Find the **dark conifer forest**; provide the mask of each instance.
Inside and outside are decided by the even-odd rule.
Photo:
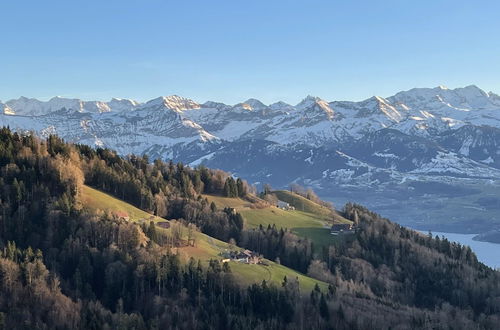
[[[328,247],[315,247],[314,242],[296,235],[287,228],[267,227],[247,228],[241,215],[230,208],[219,208],[201,194],[246,198],[251,201],[256,192],[245,181],[218,170],[199,167],[194,169],[179,163],[150,161],[147,156],[119,156],[114,151],[66,143],[56,136],[40,139],[31,135],[14,133],[3,127],[0,131],[0,329],[498,329],[500,324],[500,273],[480,263],[470,249],[442,238],[421,234],[396,224],[356,204],[347,204],[339,212],[357,225],[355,234]],[[270,260],[280,260],[281,264],[327,283],[327,289],[314,288],[311,292],[300,292],[295,279],[283,278],[282,284],[277,286],[266,282],[246,286],[235,281],[230,265],[214,259],[206,265],[192,258],[184,262],[161,237],[160,230],[146,224],[141,225],[107,213],[89,209],[81,201],[83,184],[100,190],[157,216],[194,226],[207,235],[257,252]]]

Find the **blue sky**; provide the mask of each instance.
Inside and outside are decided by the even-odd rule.
[[[488,91],[500,92],[500,1],[301,1],[238,1],[171,1],[137,0],[63,1],[17,0],[0,2],[0,100],[5,101],[22,95],[44,99],[57,95],[90,99],[107,100],[112,97],[132,98],[143,101],[162,95],[178,94],[200,101],[212,100],[235,103],[254,97],[268,103],[280,100],[295,103],[309,94],[332,100],[360,100],[375,95],[388,96],[405,89],[442,85],[457,87],[474,84]]]

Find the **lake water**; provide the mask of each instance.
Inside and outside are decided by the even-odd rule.
[[[500,244],[491,243],[487,242],[475,241],[472,239],[476,234],[460,234],[452,233],[436,232],[432,232],[433,236],[439,235],[439,237],[444,236],[450,241],[454,241],[464,245],[470,246],[473,251],[477,256],[478,260],[487,265],[493,268],[500,268]]]

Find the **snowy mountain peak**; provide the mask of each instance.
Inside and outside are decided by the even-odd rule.
[[[291,105],[282,101],[277,101],[279,102],[274,103],[269,106],[270,109],[278,111],[293,111],[295,108]]]
[[[267,105],[257,99],[251,98],[242,103],[233,106],[211,101],[200,104],[192,100],[176,95],[158,97],[145,103],[139,103],[133,100],[113,98],[109,102],[89,101],[59,97],[55,97],[45,102],[24,97],[0,105],[0,112],[11,116],[2,116],[3,124],[24,127],[28,118],[14,118],[18,115],[30,117],[34,124],[33,130],[47,132],[57,126],[60,131],[74,117],[75,121],[71,136],[83,128],[84,135],[96,129],[95,136],[105,136],[110,127],[141,122],[142,128],[155,135],[177,138],[202,134],[194,132],[193,128],[206,132],[224,141],[253,138],[295,144],[301,143],[314,145],[326,142],[334,143],[361,138],[364,134],[384,128],[392,128],[408,134],[419,136],[430,136],[467,125],[485,125],[500,127],[500,97],[493,93],[486,93],[476,86],[451,89],[441,86],[430,88],[415,88],[386,98],[377,96],[358,102],[342,101],[327,102],[321,98],[309,95],[295,106],[282,102]],[[180,125],[185,120],[192,121],[189,125]],[[127,132],[120,132],[118,140]],[[74,113],[85,113],[84,117]],[[75,141],[84,137],[76,136]],[[110,112],[101,117],[102,112]]]
[[[120,104],[127,104],[135,107],[141,104],[141,103],[131,99],[123,99],[115,97],[114,97],[107,103],[111,106],[113,104],[117,105]]]
[[[107,103],[110,108],[112,111],[121,112],[134,110],[136,108],[141,104],[137,102],[137,101],[129,99],[113,98]]]
[[[170,96],[164,96],[153,99],[145,103],[143,107],[156,107],[161,106],[173,110],[177,112],[181,112],[184,110],[200,109],[200,105],[194,101],[177,95],[172,95]]]
[[[18,115],[38,115],[46,113],[43,107],[43,102],[33,98],[29,98],[22,96],[20,98],[7,101],[6,104],[11,110],[14,113]]]
[[[253,110],[258,110],[263,109],[268,107],[260,101],[256,99],[252,98],[249,99],[242,103],[245,104],[249,105],[252,109]]]
[[[475,98],[488,98],[488,94],[484,91],[475,85],[471,85],[464,87],[455,89],[454,91],[465,98],[469,101]]]
[[[49,101],[49,102],[53,101],[62,100],[68,99],[61,96],[57,96],[59,95],[52,97]]]
[[[206,108],[222,110],[226,110],[231,108],[231,106],[223,103],[222,102],[208,101],[202,104],[201,105],[202,108]]]
[[[27,98],[23,96],[16,100],[11,100],[6,103],[14,114],[28,116],[37,116],[46,115],[50,113],[64,109],[71,112],[84,112],[99,113],[112,111],[111,110],[107,103],[99,101],[83,101],[79,99],[63,98],[65,97],[56,96],[45,102],[32,98]]]
[[[308,95],[300,102],[295,106],[298,108],[302,108],[305,106],[307,107],[316,102],[321,101],[321,98],[314,96]]]
[[[321,116],[325,115],[328,120],[332,119],[334,115],[334,111],[327,102],[318,97],[311,96],[309,95],[296,106],[297,109],[302,111],[308,113],[308,117],[316,115],[320,115]]]
[[[129,103],[135,105],[135,106],[140,104],[140,103],[134,100],[130,99],[117,98],[113,97],[108,103],[114,102],[119,103]]]
[[[167,105],[171,108],[177,110],[184,110],[199,109],[200,105],[196,102],[190,99],[185,98],[177,95],[172,95],[165,98],[164,98]]]
[[[462,88],[450,89],[440,87],[432,88],[416,88],[406,91],[400,92],[393,96],[387,98],[388,102],[405,104],[408,108],[429,111],[439,111],[444,117],[449,117],[458,111],[461,112],[473,110],[498,108],[495,98],[490,98],[490,95],[474,85],[470,85]]]

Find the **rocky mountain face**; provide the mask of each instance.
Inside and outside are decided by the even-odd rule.
[[[451,90],[441,86],[434,88],[417,88],[385,98],[376,96],[360,102],[339,101],[329,102],[317,97],[308,96],[296,106],[278,102],[267,106],[254,98],[235,105],[212,102],[199,103],[179,96],[160,97],[144,103],[123,99],[113,99],[108,102],[79,100],[56,97],[46,102],[23,97],[0,104],[0,124],[19,131],[33,131],[40,135],[57,134],[69,141],[114,149],[123,155],[147,153],[151,158],[171,159],[195,166],[202,164],[226,170],[257,184],[269,183],[277,187],[285,187],[292,182],[312,186],[325,196],[361,201],[385,215],[420,228],[437,228],[446,220],[430,218],[425,210],[439,210],[450,217],[445,225],[454,224],[453,231],[479,231],[477,224],[486,223],[488,227],[500,219],[483,201],[497,194],[500,180],[500,97],[473,86]],[[402,201],[408,205],[406,213],[392,213]]]

